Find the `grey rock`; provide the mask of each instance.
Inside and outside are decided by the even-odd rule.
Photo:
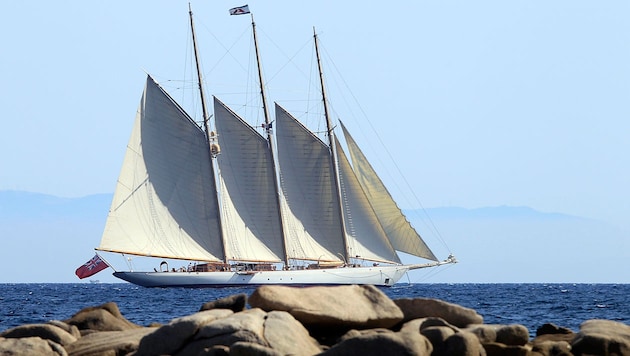
[[[276,310],[288,312],[308,328],[312,326],[323,328],[339,328],[344,329],[359,328],[392,327],[402,320],[403,316],[401,311],[384,293],[374,286],[353,286],[313,287],[300,288],[283,286],[261,286],[249,297],[249,305],[268,311]]]
[[[575,338],[571,344],[573,355],[630,355],[630,326],[618,322],[607,320],[594,319],[586,321],[580,325],[580,329]]]
[[[497,338],[497,333],[496,331],[497,327],[493,325],[481,324],[477,324],[471,325],[462,330],[470,332],[477,336],[479,340],[482,344],[487,343],[496,342]]]
[[[479,341],[476,335],[469,332],[464,331],[456,333],[447,338],[445,342],[445,355],[456,356],[485,356],[486,354],[485,350]]]
[[[62,346],[51,341],[43,339],[39,337],[24,337],[22,338],[0,338],[0,355],[6,356],[21,355],[55,356],[66,356],[68,355],[66,351]]]
[[[289,313],[282,311],[272,311],[268,313],[264,323],[264,337],[272,349],[284,355],[312,355],[321,352],[321,347],[315,339],[310,336],[308,330]]]
[[[68,345],[77,341],[77,338],[61,328],[50,324],[27,324],[6,330],[0,334],[1,337],[10,338],[39,337],[43,339],[52,341],[63,346]]]
[[[240,341],[233,344],[230,349],[230,356],[276,356],[289,355],[286,353],[279,352],[272,348],[266,347],[256,343],[244,342]]]
[[[241,293],[213,301],[205,303],[201,306],[200,311],[215,309],[230,309],[236,313],[245,310],[247,301],[247,294]]]
[[[537,329],[536,334],[536,336],[539,336],[549,334],[571,334],[574,332],[573,331],[569,329],[564,327],[560,327],[552,323],[545,323]]]
[[[512,324],[508,325],[496,325],[496,342],[501,343],[507,345],[512,345],[521,346],[527,344],[529,340],[529,333],[528,329],[524,326],[519,324]]]
[[[142,327],[125,319],[120,312],[116,303],[110,302],[100,306],[84,308],[69,319],[64,322],[68,324],[74,325],[80,330],[114,331],[130,330],[140,328]]]
[[[569,343],[565,341],[543,341],[541,342],[534,342],[532,345],[532,352],[538,354],[546,356],[573,356],[571,349],[572,349]]]
[[[456,333],[453,329],[445,326],[432,326],[421,329],[421,334],[429,340],[432,345],[434,350],[433,355],[446,355],[446,340],[450,337]]]
[[[137,350],[141,339],[146,335],[154,331],[154,328],[138,328],[134,329],[121,331],[105,331],[92,333],[84,336],[74,343],[65,347],[69,355],[74,356],[115,355],[125,355]]]
[[[319,355],[325,356],[348,355],[362,355],[366,356],[375,355],[381,356],[386,355],[430,355],[433,349],[431,343],[423,336],[418,333],[398,332],[380,330],[372,332],[371,330],[365,330],[359,333],[354,337],[347,338],[323,352]]]
[[[444,319],[449,323],[461,328],[471,324],[483,324],[483,317],[474,310],[455,304],[435,299],[425,298],[403,298],[394,300],[394,302],[402,311],[404,315],[403,321],[407,321],[420,318],[429,317],[438,317]]]
[[[487,356],[528,356],[530,349],[524,346],[516,345],[507,345],[500,343],[494,342],[482,344],[485,350]]]
[[[62,329],[69,333],[77,339],[81,337],[81,333],[75,325],[71,325],[59,320],[50,320],[45,324],[48,324],[53,325]]]
[[[196,313],[188,316],[174,319],[168,324],[160,327],[143,338],[139,345],[137,355],[143,355],[170,354],[175,352],[184,346],[186,342],[194,338],[199,329],[203,326],[215,320],[227,317],[233,314],[232,310],[222,309],[214,309]]]

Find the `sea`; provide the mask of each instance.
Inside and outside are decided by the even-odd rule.
[[[397,284],[392,287],[383,287],[382,291],[392,299],[407,298],[434,298],[474,309],[483,316],[485,324],[521,324],[529,329],[531,338],[535,336],[536,330],[546,322],[578,331],[581,323],[590,319],[604,319],[616,321],[630,325],[630,284]],[[145,326],[154,323],[167,323],[172,319],[197,312],[203,303],[242,292],[250,296],[256,287],[203,288],[199,289],[173,288],[146,288],[124,283],[89,283],[61,284],[55,283],[25,284],[0,284],[0,331],[24,324],[41,323],[51,320],[66,320],[83,308],[95,306],[114,301],[125,318],[134,323]]]

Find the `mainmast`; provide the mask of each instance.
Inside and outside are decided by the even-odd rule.
[[[201,72],[195,33],[194,27],[193,14],[190,3],[189,4],[189,13],[195,59],[200,97],[202,107],[203,123],[211,159],[210,165],[213,165],[212,159],[217,154],[214,151],[214,142],[215,138],[209,129],[209,117],[207,109],[204,91],[203,87],[202,72]],[[221,237],[223,252],[223,258],[225,263],[228,263],[227,251],[225,239],[222,235]],[[220,233],[223,235],[222,219],[220,217],[221,213],[219,208],[219,217],[218,221]],[[215,197],[218,201],[218,192],[215,190]],[[215,179],[214,174],[212,179]]]
[[[253,15],[251,13],[252,25],[252,29],[255,48],[260,89],[260,93],[262,100],[262,104],[265,121],[264,127],[267,135],[267,139],[271,157],[273,177],[276,189],[276,200],[279,211],[280,225],[280,232],[282,237],[283,243],[284,263],[287,268],[289,265],[289,258],[287,248],[286,236],[284,232],[285,227],[284,226],[279,190],[279,181],[277,176],[277,172],[275,160],[275,155],[272,132],[272,122],[270,118],[267,102],[260,57],[256,31],[256,27]]]
[[[344,211],[341,191],[337,160],[337,153],[335,141],[336,138],[333,133],[333,127],[328,108],[328,102],[325,89],[323,72],[318,45],[318,38],[314,27],[313,29],[315,48],[321,87],[321,91],[327,128],[327,134],[333,162],[333,167],[332,167],[335,180],[335,189],[338,197],[339,205],[339,210],[341,225],[341,231],[345,254],[346,262],[350,264],[350,255],[348,247],[348,242],[346,236],[346,225],[343,212]]]

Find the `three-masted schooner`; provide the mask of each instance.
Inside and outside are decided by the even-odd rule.
[[[314,284],[366,284],[392,286],[409,270],[456,262],[452,254],[445,260],[439,261],[404,216],[345,127],[341,125],[352,164],[336,138],[328,111],[316,33],[314,35],[329,142],[324,142],[279,105],[275,104],[275,120],[271,120],[259,64],[258,70],[265,118],[264,136],[218,99],[213,97],[213,115],[215,132],[209,130],[201,70],[197,69],[205,125],[200,127],[152,77],[148,76],[101,241],[97,250],[133,255],[195,261],[191,268],[173,271],[163,268],[149,272],[131,271],[116,271],[113,276],[146,287],[198,287],[273,284],[309,285]],[[402,264],[396,250],[430,260],[430,263],[409,265]],[[258,63],[259,59],[255,24],[252,17],[252,27]],[[197,53],[192,10],[190,20],[196,58]]]

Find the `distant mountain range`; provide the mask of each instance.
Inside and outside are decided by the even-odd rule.
[[[460,283],[469,282],[481,283],[508,282],[589,282],[630,283],[630,232],[600,221],[558,213],[544,213],[528,207],[499,206],[468,209],[457,207],[445,207],[405,211],[415,227],[425,238],[438,257],[445,258],[451,251],[460,260],[459,264],[443,268],[410,272],[410,281],[431,283],[446,282]],[[7,272],[0,275],[0,283],[39,282],[80,282],[74,275],[74,270],[94,255],[94,248],[98,245],[113,194],[99,194],[78,198],[62,198],[49,195],[19,191],[0,191],[0,270]],[[95,276],[102,281],[119,282],[106,270]],[[404,262],[422,262],[414,257],[402,256]]]

